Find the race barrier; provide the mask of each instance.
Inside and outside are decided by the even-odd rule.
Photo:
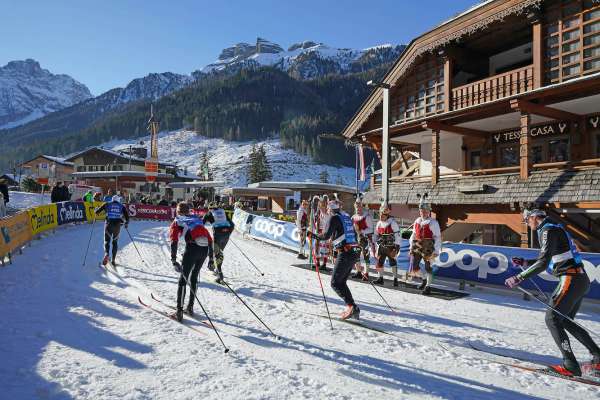
[[[507,278],[520,272],[519,268],[512,265],[511,257],[522,257],[526,259],[536,259],[539,250],[509,247],[452,243],[443,243],[441,254],[433,263],[437,276],[444,277],[489,285],[504,286],[504,282]],[[246,233],[254,238],[292,250],[297,252],[299,245],[299,233],[295,224],[274,219],[250,214],[237,208],[233,216],[236,227],[241,233]],[[596,299],[600,299],[600,253],[581,253],[585,269],[591,281],[591,287],[587,297]],[[532,280],[544,291],[551,292],[556,286],[557,278],[544,271]],[[399,268],[406,270],[409,265],[408,251],[409,241],[403,238],[400,253],[397,259]],[[535,290],[535,286],[530,279],[522,283],[523,287]]]

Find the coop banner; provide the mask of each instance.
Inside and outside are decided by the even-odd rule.
[[[0,219],[0,258],[29,242],[32,238],[32,232],[29,214],[26,212],[21,212],[9,218]]]
[[[92,222],[101,220],[105,220],[106,216],[106,212],[104,211],[98,214],[95,214],[95,210],[100,207],[105,203],[103,202],[95,201],[93,202],[84,202],[85,211],[86,217],[89,222]]]
[[[174,219],[176,212],[176,208],[167,206],[159,206],[139,204],[127,204],[126,206],[130,217],[140,219],[168,220]]]
[[[299,232],[295,224],[264,217],[253,215],[250,231],[251,235],[256,237],[265,239],[276,242],[291,248],[297,249],[299,245]]]
[[[45,205],[32,208],[27,210],[29,217],[31,225],[33,235],[36,235],[45,231],[56,227],[58,219],[57,214],[57,208],[56,204],[52,204],[48,205]]]
[[[87,220],[87,215],[86,210],[85,203],[81,202],[60,202],[56,203],[58,220],[58,225],[77,222],[83,222]]]
[[[479,282],[487,284],[504,285],[504,281],[509,277],[521,272],[520,268],[512,265],[511,258],[516,256],[534,260],[539,254],[539,250],[496,246],[444,243],[441,254],[434,264],[437,269],[437,274],[441,276]],[[591,287],[587,297],[594,298],[600,298],[600,253],[582,253],[584,267],[591,281]],[[544,271],[532,280],[542,289],[547,292],[554,290],[558,279]],[[403,251],[400,260],[400,265],[408,266],[407,251]],[[530,279],[522,283],[523,288],[536,289]],[[408,248],[408,244],[405,240],[403,248]]]

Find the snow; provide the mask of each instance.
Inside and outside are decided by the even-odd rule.
[[[48,191],[43,194],[39,193],[34,193],[14,191],[9,191],[9,200],[8,207],[14,210],[25,210],[25,209],[51,203],[50,198],[50,192]]]
[[[159,155],[159,161],[174,164],[181,168],[187,167],[190,174],[197,172],[200,166],[200,156],[206,150],[209,155],[209,164],[214,174],[214,179],[223,181],[230,187],[246,185],[246,169],[253,144],[264,145],[273,174],[273,180],[282,181],[309,181],[318,182],[320,172],[324,170],[328,171],[330,183],[336,183],[340,177],[345,185],[353,185],[355,181],[355,168],[339,167],[317,164],[311,161],[309,157],[297,153],[289,149],[284,149],[278,139],[272,139],[260,141],[232,142],[221,139],[208,138],[186,130],[180,130],[169,132],[161,132],[158,139]],[[114,141],[103,144],[104,148],[111,148],[115,151],[126,150],[130,144],[135,144],[139,139]],[[149,143],[149,136],[141,140]]]
[[[120,236],[119,273],[123,279],[112,276],[95,266],[101,255],[102,227],[94,226],[87,266],[81,265],[92,225],[67,226],[26,248],[23,255],[16,257],[13,265],[0,269],[0,314],[5,318],[0,327],[0,385],[3,399],[53,398],[60,399],[387,399],[600,399],[599,389],[482,361],[478,354],[461,346],[468,340],[517,349],[519,353],[555,363],[558,353],[545,327],[543,306],[508,295],[475,290],[470,297],[450,302],[381,288],[381,293],[399,312],[392,315],[369,285],[350,281],[351,289],[362,309],[361,317],[399,336],[386,336],[336,322],[331,332],[328,320],[290,313],[284,302],[311,312],[324,313],[321,291],[315,273],[288,266],[297,262],[293,254],[234,235],[225,251],[224,271],[231,285],[282,340],[275,340],[224,286],[216,285],[205,269],[201,271],[198,295],[231,351],[225,355],[213,331],[198,325],[206,334],[200,335],[138,305],[137,296],[152,292],[171,305],[175,302],[177,275],[168,264],[168,231],[166,223],[133,221],[129,229],[147,265],[142,263],[127,236]],[[600,330],[598,307],[585,303],[578,320],[594,331]],[[340,313],[343,306],[328,284],[324,285],[331,312]],[[262,278],[251,268],[236,245],[266,273]],[[588,357],[577,343],[574,351],[583,358]]]

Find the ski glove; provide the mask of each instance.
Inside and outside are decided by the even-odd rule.
[[[519,285],[523,280],[524,279],[519,276],[521,275],[515,275],[505,280],[505,285],[512,289],[513,288]]]
[[[207,265],[210,270],[213,270],[214,268],[214,261],[211,257],[208,262],[208,265]]]
[[[519,266],[523,266],[525,265],[525,261],[524,258],[520,257],[512,257],[511,261],[512,261],[513,264]]]

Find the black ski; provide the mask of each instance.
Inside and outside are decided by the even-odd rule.
[[[199,329],[184,322],[180,322],[168,313],[151,306],[151,305],[147,304],[143,302],[140,296],[138,296],[138,300],[141,305],[151,310],[156,313],[161,315],[186,327],[199,334],[204,335],[205,335],[205,332]]]
[[[398,337],[394,334],[373,326],[361,321],[353,319],[342,319],[338,317],[333,317],[332,315],[331,319],[336,321],[346,323],[358,327],[376,332],[387,335],[392,336]],[[286,302],[283,303],[289,311],[295,312],[299,312],[306,315],[317,317],[329,320],[329,316],[316,313],[307,312],[293,308]]]
[[[151,298],[156,302],[174,311],[176,311],[176,307],[175,307],[171,305],[167,304],[154,295],[154,293],[150,293]],[[204,325],[207,327],[212,328],[209,323],[203,320],[200,320],[198,317],[189,315],[184,312],[184,317],[187,317],[194,320],[195,321]]]

